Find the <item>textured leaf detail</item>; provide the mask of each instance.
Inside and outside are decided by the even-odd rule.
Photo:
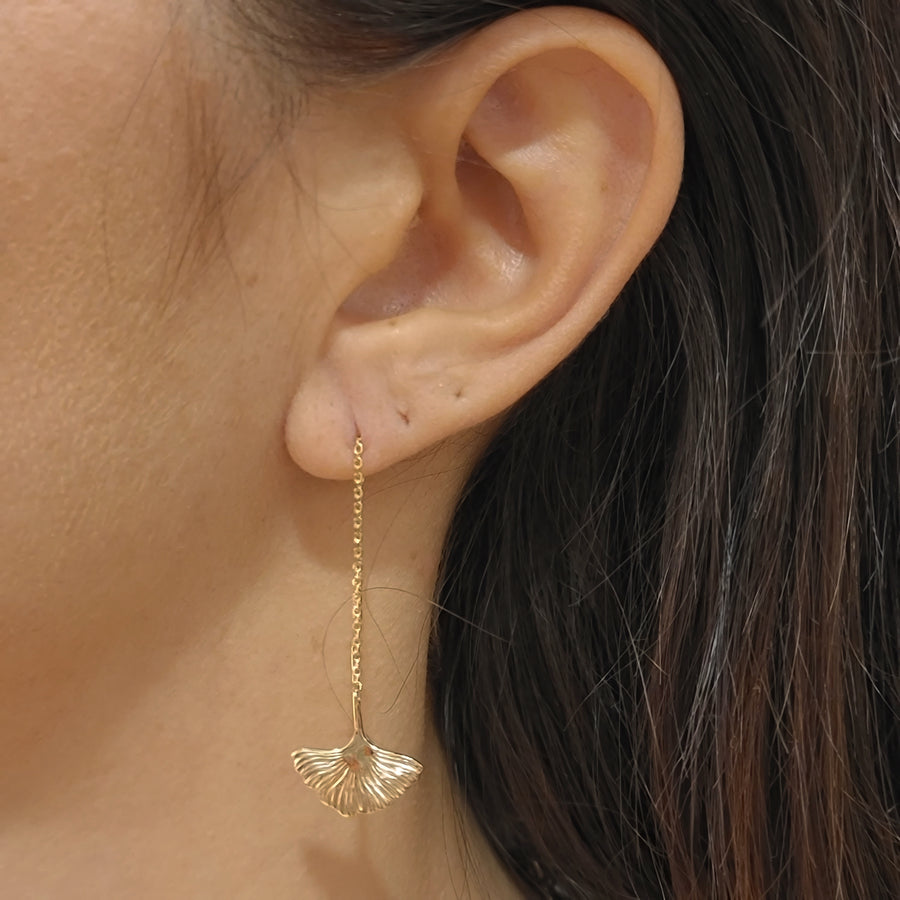
[[[416,781],[422,769],[421,763],[410,757],[380,748],[371,743],[361,731],[356,731],[348,744],[341,748],[331,750],[301,749],[292,753],[295,770],[303,777],[305,783],[318,793],[322,802],[338,811],[343,817],[380,810],[402,795],[407,788]]]

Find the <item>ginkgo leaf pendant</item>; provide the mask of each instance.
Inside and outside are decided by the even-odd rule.
[[[415,782],[422,770],[422,764],[413,758],[378,747],[372,743],[361,730],[356,729],[352,738],[344,747],[331,750],[301,749],[292,753],[295,768],[306,784],[318,793],[322,802],[346,817],[381,810],[402,795],[407,788]]]
[[[307,785],[317,792],[322,802],[345,817],[381,810],[400,797],[416,780],[424,767],[416,759],[377,747],[367,737],[364,730],[361,709],[362,681],[360,669],[362,618],[362,516],[363,506],[362,439],[358,435],[354,447],[353,557],[352,598],[353,632],[350,651],[352,698],[353,736],[345,746],[331,750],[301,749],[291,753],[294,767]]]

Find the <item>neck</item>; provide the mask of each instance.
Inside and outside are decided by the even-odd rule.
[[[266,544],[255,565],[222,578],[198,579],[195,591],[126,610],[119,631],[94,645],[90,662],[39,677],[17,691],[18,715],[34,717],[34,728],[17,731],[22,745],[12,747],[13,771],[0,778],[0,871],[8,896],[249,897],[348,897],[365,888],[366,898],[517,896],[476,830],[455,803],[426,702],[425,667],[433,585],[442,542],[461,473],[443,478],[399,478],[395,487],[368,481],[362,665],[366,733],[375,744],[417,758],[425,767],[417,782],[387,809],[346,819],[323,805],[294,769],[290,754],[301,747],[339,748],[353,732],[349,661],[351,626],[348,549],[339,549],[349,521],[344,485],[329,483],[305,494],[303,506],[281,500],[282,511],[247,528]]]

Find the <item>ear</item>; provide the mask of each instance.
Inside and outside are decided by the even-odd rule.
[[[658,54],[634,29],[610,15],[580,9],[551,7],[511,15],[480,30],[429,61],[366,87],[373,105],[388,104],[379,128],[392,132],[405,165],[395,160],[385,177],[399,180],[389,191],[405,200],[371,211],[368,230],[353,232],[353,264],[346,265],[334,307],[326,312],[318,348],[291,403],[285,430],[286,445],[295,462],[315,477],[348,478],[352,470],[352,446],[358,429],[366,445],[366,473],[376,472],[503,412],[572,352],[607,311],[663,229],[677,196],[683,164],[683,122],[676,86]]]

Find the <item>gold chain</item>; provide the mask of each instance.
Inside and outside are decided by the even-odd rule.
[[[361,437],[357,437],[354,449],[353,532],[353,555],[354,559],[352,584],[353,588],[353,638],[351,644],[351,670],[354,706],[354,712],[357,711],[362,691],[362,684],[360,670],[360,656],[362,621],[362,599],[361,595],[362,575],[362,532],[363,488],[364,476],[362,470],[362,459],[363,445]]]
[[[383,808],[401,796],[418,777],[424,767],[414,758],[379,747],[370,741],[364,730],[361,711],[360,649],[362,625],[362,522],[363,503],[362,439],[358,436],[354,446],[353,479],[353,636],[351,648],[352,703],[354,732],[349,742],[340,748],[327,750],[304,748],[292,754],[295,769],[302,775],[305,783],[315,790],[323,802],[345,816],[371,812]]]

